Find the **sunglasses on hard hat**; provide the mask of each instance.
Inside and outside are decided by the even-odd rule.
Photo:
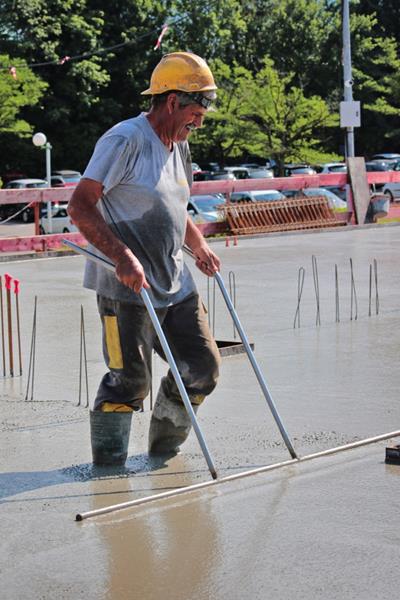
[[[204,108],[209,109],[216,97],[215,92],[210,93],[209,96],[213,96],[212,98],[205,95],[201,92],[196,93],[192,93],[180,92],[178,95],[181,104],[184,105],[194,104],[198,104]]]

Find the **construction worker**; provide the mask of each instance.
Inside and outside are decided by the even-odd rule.
[[[86,169],[70,201],[68,211],[73,221],[97,253],[102,253],[116,265],[116,276],[97,263],[87,262],[83,286],[95,290],[103,328],[103,352],[108,371],[101,380],[91,415],[93,461],[99,463],[125,463],[127,444],[120,441],[120,428],[129,434],[132,412],[140,409],[150,389],[152,350],[162,354],[151,320],[139,294],[142,288],[147,289],[175,359],[194,411],[216,385],[220,360],[217,346],[209,330],[204,310],[191,275],[183,260],[182,247],[186,243],[195,255],[197,267],[209,277],[219,270],[220,262],[188,215],[187,208],[192,180],[191,161],[188,139],[192,131],[199,127],[216,97],[216,84],[207,63],[197,55],[186,52],[176,52],[164,56],[152,72],[150,87],[141,94],[152,96],[150,111],[119,123],[110,129],[99,139]],[[156,454],[175,453],[190,433],[191,423],[170,370],[162,380],[155,403],[149,430],[149,452]]]

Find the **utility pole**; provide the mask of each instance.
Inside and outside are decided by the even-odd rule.
[[[344,101],[353,103],[353,95],[352,88],[353,84],[352,75],[351,52],[350,29],[350,21],[349,0],[342,0],[342,48],[343,55],[342,59],[343,67],[344,91]],[[345,141],[346,157],[355,157],[354,136],[354,126],[346,126]]]

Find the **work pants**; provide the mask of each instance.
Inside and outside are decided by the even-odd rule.
[[[163,352],[149,315],[145,306],[116,301],[98,295],[97,300],[103,327],[103,350],[104,358],[109,370],[102,379],[95,399],[94,410],[99,410],[103,402],[128,404],[135,410],[139,410],[150,389],[151,379],[151,362],[153,349],[164,359]],[[218,375],[220,360],[219,350],[210,332],[204,308],[198,294],[193,294],[178,304],[155,310],[160,322],[188,394],[192,404],[200,404],[206,395],[210,394],[215,387]],[[170,369],[163,383],[163,388],[172,400],[181,401],[181,397]]]

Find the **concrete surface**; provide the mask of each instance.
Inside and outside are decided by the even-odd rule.
[[[0,581],[4,599],[94,599],[98,600],[153,599],[179,600],[200,599],[388,599],[397,596],[399,577],[398,493],[400,466],[384,465],[385,442],[226,484],[211,489],[77,523],[74,514],[211,478],[193,433],[179,455],[165,462],[150,460],[145,453],[150,401],[146,400],[144,413],[135,414],[126,469],[115,472],[91,468],[87,409],[77,405],[79,385],[80,307],[84,307],[88,364],[90,401],[104,369],[100,348],[100,331],[93,293],[81,288],[83,260],[78,256],[1,264],[1,274],[8,272],[21,280],[20,308],[24,373],[22,378],[1,378],[0,512],[2,525]],[[235,273],[237,309],[284,424],[300,456],[400,428],[398,392],[400,381],[398,344],[400,319],[399,227],[379,227],[355,231],[318,232],[239,240],[238,246],[226,248],[224,239],[212,246],[223,259],[223,276],[228,286],[229,271]],[[220,475],[287,460],[288,454],[245,355],[224,358],[219,386],[199,412],[199,422]],[[196,276],[206,304],[208,298],[217,339],[233,339],[232,325],[217,289],[213,316],[213,288],[200,273]],[[35,294],[38,300],[35,371],[33,399],[25,402]],[[375,287],[370,298],[373,317],[369,317],[369,268],[375,258],[378,266],[379,315],[375,315]],[[301,328],[292,328],[297,302],[298,269],[303,266],[306,271],[301,307]],[[317,258],[321,326],[316,326],[316,306],[311,257]],[[349,257],[353,260],[358,315],[350,320],[351,295]],[[340,322],[335,322],[335,263],[339,274]],[[157,358],[154,362],[154,388],[165,367]],[[83,387],[82,404],[87,400]]]

